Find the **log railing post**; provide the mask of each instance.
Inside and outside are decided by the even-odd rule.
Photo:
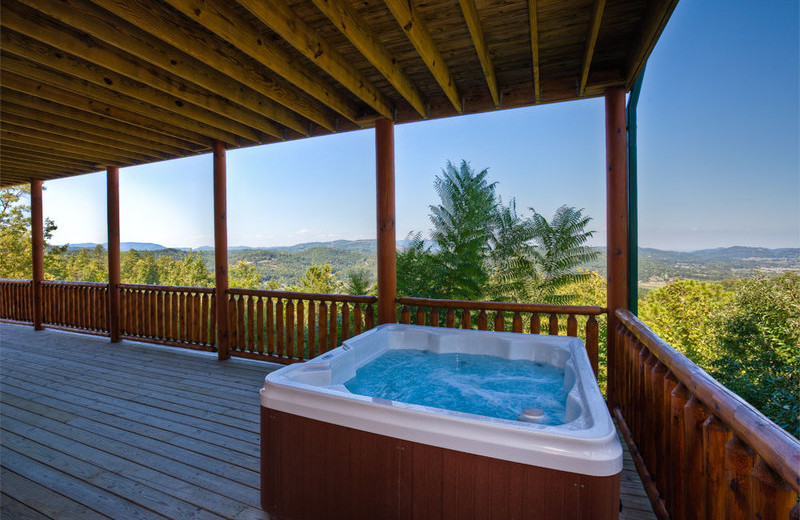
[[[32,249],[32,321],[35,330],[43,330],[42,282],[44,275],[44,265],[43,261],[44,251],[44,240],[42,188],[42,181],[39,179],[31,179],[31,215]]]
[[[108,243],[108,327],[111,342],[118,342],[120,338],[120,285],[121,281],[120,260],[120,231],[119,208],[119,171],[116,166],[107,167],[107,221]]]
[[[378,320],[379,324],[396,322],[397,318],[395,304],[397,283],[396,278],[396,247],[394,146],[393,122],[388,119],[379,119],[375,125],[376,151],[376,185],[377,217],[377,272],[378,308]]]
[[[218,359],[223,360],[229,358],[228,343],[229,339],[228,300],[227,294],[228,286],[228,267],[226,178],[226,165],[225,146],[221,141],[215,140],[213,146],[213,176],[214,198],[215,272],[215,287],[217,338]]]
[[[627,190],[627,143],[625,97],[625,89],[621,87],[612,87],[606,91],[605,98],[606,141],[607,219],[607,288],[608,326],[607,356],[608,386],[607,393],[609,404],[613,406],[616,402],[614,383],[617,379],[615,374],[617,357],[615,340],[613,332],[617,327],[616,310],[620,308],[627,309],[629,305],[628,298],[628,217]]]

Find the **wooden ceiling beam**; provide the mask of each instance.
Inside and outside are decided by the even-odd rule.
[[[9,132],[4,129],[0,129],[0,141],[4,147],[9,147],[36,153],[50,154],[54,156],[77,160],[92,164],[99,164],[104,167],[108,165],[126,166],[129,164],[118,161],[112,161],[102,160],[89,152],[65,150],[62,146],[53,146],[53,143],[31,139]]]
[[[588,77],[601,24],[606,2],[606,0],[595,0],[590,24],[586,39],[586,45],[581,69],[581,73],[578,92],[578,96],[584,96],[586,92],[586,88]]]
[[[540,77],[539,37],[538,8],[537,0],[528,0],[528,6],[531,44],[532,62],[534,101],[539,104],[542,100]]]
[[[331,131],[336,127],[335,116],[326,106],[290,85],[279,77],[266,74],[263,70],[244,62],[234,49],[220,41],[209,39],[209,35],[202,33],[187,23],[183,23],[165,6],[139,0],[90,0],[94,3],[180,51],[165,50],[171,54],[167,62],[163,45],[157,47],[160,57],[152,56],[152,51],[126,37],[123,47],[126,51],[147,56],[146,61],[156,59],[155,63],[171,73],[178,75],[211,91],[221,93],[235,102],[252,107],[252,93],[257,93],[263,98],[255,111],[285,126],[305,135],[310,134],[306,118]],[[117,35],[104,35],[109,44],[116,45],[121,38]],[[187,61],[186,54],[195,59]]]
[[[677,4],[679,0],[655,0],[648,3],[649,8],[641,23],[634,43],[626,65],[626,78],[625,82],[626,90],[630,90],[643,69],[649,56],[653,49]]]
[[[494,68],[481,24],[477,8],[474,0],[459,0],[462,12],[468,28],[479,60],[484,74],[490,94],[496,108],[500,108],[501,102],[498,91],[496,77]]]
[[[393,105],[374,85],[324,39],[319,36],[312,28],[296,15],[284,0],[236,0],[262,23],[274,31],[307,58],[318,66],[379,114],[392,119],[394,114]]]
[[[363,20],[357,10],[346,0],[312,0],[315,5],[358,50],[389,82],[408,103],[423,117],[427,117],[426,101],[416,86],[404,72],[396,60],[376,35]]]
[[[60,167],[66,170],[71,170],[79,168],[100,168],[100,163],[94,164],[78,160],[72,160],[61,157],[54,157],[39,153],[35,154],[27,151],[12,147],[3,150],[0,154],[0,163],[10,160],[32,164],[36,164],[40,163]]]
[[[230,2],[223,0],[165,0],[172,7],[230,44],[246,55],[268,68],[289,82],[354,123],[358,121],[362,111],[358,105],[341,93],[328,81],[309,67],[305,66],[267,38],[247,20],[230,7]]]
[[[11,104],[16,105],[25,110],[30,110],[38,119],[56,124],[60,121],[69,122],[70,126],[88,132],[95,132],[119,140],[136,141],[144,147],[169,154],[182,155],[198,150],[196,144],[130,124],[92,112],[87,111],[57,103],[49,100],[6,88],[0,88],[0,97],[6,105]],[[33,85],[34,81],[20,78]]]
[[[282,135],[282,131],[277,125],[244,110],[227,106],[217,98],[191,91],[184,86],[182,95],[173,97],[182,88],[168,86],[169,94],[105,67],[109,65],[113,68],[130,70],[129,74],[142,73],[145,66],[120,59],[112,53],[92,43],[87,44],[63,32],[39,29],[38,37],[36,30],[37,23],[32,23],[7,8],[4,1],[0,23],[5,30],[0,35],[0,42],[5,50],[20,57],[77,78],[131,97],[197,122],[235,137],[233,141],[228,138],[226,142],[237,142],[240,138],[256,143],[261,140],[261,129],[277,135]],[[233,119],[237,115],[251,123],[261,125],[258,131]],[[193,98],[213,107],[216,112],[180,98]],[[88,60],[74,53],[93,55],[94,60]],[[26,32],[19,34],[18,29]]]
[[[35,161],[6,156],[3,156],[0,160],[0,170],[10,169],[14,169],[18,171],[34,171],[42,173],[45,172],[65,172],[78,170],[83,171],[88,170],[87,167],[74,164],[57,164],[45,160]]]
[[[19,91],[35,93],[35,95],[60,103],[94,112],[170,135],[178,136],[189,141],[209,146],[212,139],[218,139],[226,142],[239,144],[236,137],[203,124],[156,107],[109,89],[103,88],[82,80],[65,75],[49,69],[45,69],[4,52],[2,58],[4,72],[0,79],[0,84]],[[20,84],[16,77],[23,77],[34,81],[35,85],[31,90],[15,88],[13,84]]]
[[[132,59],[96,42],[94,38],[85,36],[75,36],[39,14],[43,9],[56,13],[66,10],[60,3],[49,0],[37,0],[35,4],[37,9],[35,21],[25,14],[34,14],[29,10],[25,12],[20,10],[18,14],[8,8],[9,2],[4,2],[2,24],[34,40],[39,41],[130,79],[166,94],[156,97],[167,102],[167,106],[161,108],[178,109],[183,112],[203,115],[198,110],[204,109],[217,115],[215,125],[254,142],[258,142],[258,135],[252,129],[278,137],[282,136],[282,129],[271,120],[261,115],[269,108],[257,103],[245,108],[232,104],[227,98],[199,88],[192,84],[176,81],[166,76],[149,61]],[[87,18],[80,17],[78,12],[68,9],[69,14],[60,17],[86,25]],[[130,35],[120,36],[121,32],[116,30],[117,39],[132,39]],[[131,86],[130,82],[118,81],[116,85]],[[104,82],[108,84],[109,78],[103,77]],[[84,32],[83,26],[75,29]],[[10,18],[4,13],[10,13]]]
[[[463,113],[462,101],[458,89],[445,61],[420,15],[410,0],[383,0],[411,42],[439,85],[458,113]]]
[[[25,115],[35,115],[5,103],[0,108],[0,123],[7,123],[27,128],[39,134],[48,134],[57,137],[63,137],[91,144],[92,143],[100,145],[112,150],[124,153],[134,153],[151,159],[155,161],[167,158],[168,154],[155,152],[151,149],[145,149],[122,141],[118,141],[106,137],[83,132],[73,127],[54,125],[41,120],[29,118]]]
[[[65,136],[58,136],[47,133],[39,133],[35,130],[25,127],[4,122],[0,130],[7,139],[17,142],[21,139],[26,140],[31,144],[47,147],[60,152],[70,152],[78,154],[83,154],[87,157],[93,157],[99,162],[115,161],[120,164],[152,162],[154,158],[138,154],[120,152],[98,145],[81,141]]]

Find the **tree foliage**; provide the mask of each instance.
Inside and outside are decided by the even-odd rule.
[[[431,228],[430,233],[431,246],[427,246],[420,232],[410,234],[411,245],[397,255],[398,292],[405,296],[476,300],[481,299],[567,303],[574,300],[577,295],[563,292],[563,288],[586,277],[577,270],[578,266],[595,258],[599,254],[585,244],[594,232],[586,230],[592,218],[583,214],[583,210],[561,206],[550,221],[532,208],[530,217],[518,214],[514,198],[506,205],[495,193],[496,183],[488,182],[488,169],[476,172],[463,160],[457,169],[449,160],[440,176],[435,177],[434,188],[442,203],[430,207]]]
[[[749,279],[722,284],[687,280],[678,280],[650,292],[640,304],[640,318],[662,338],[697,364],[721,383],[739,395],[782,427],[796,436],[800,435],[798,395],[800,391],[800,275],[789,272],[779,276],[767,277],[762,275]]]

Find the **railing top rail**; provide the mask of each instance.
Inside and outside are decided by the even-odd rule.
[[[599,315],[607,312],[606,308],[595,306],[561,305],[514,303],[482,301],[458,300],[446,300],[411,297],[397,297],[396,302],[400,304],[459,309],[510,311],[544,313],[590,315]]]
[[[319,293],[313,293],[273,290],[257,290],[251,289],[229,288],[226,294],[231,294],[255,296],[301,300],[316,300],[340,302],[363,303],[369,304],[377,302],[377,298],[373,296],[363,295],[352,295]]]
[[[0,278],[0,283],[5,284],[21,285],[33,283],[31,279],[4,279]]]
[[[151,285],[141,284],[134,284],[122,283],[119,285],[121,289],[134,290],[159,291],[168,292],[180,292],[201,293],[212,294],[216,291],[214,288],[202,287],[180,286]]]
[[[724,422],[738,437],[748,445],[779,475],[797,492],[800,493],[800,442],[765,416],[736,394],[732,392],[709,375],[685,356],[677,351],[652,331],[628,310],[621,309],[616,311],[616,315],[621,321],[673,374],[678,380],[718,418]]]
[[[43,280],[41,285],[54,286],[68,286],[93,287],[104,288],[108,286],[108,284],[104,282],[73,281],[53,280]]]

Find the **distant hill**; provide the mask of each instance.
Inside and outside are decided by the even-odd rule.
[[[650,248],[639,248],[639,282],[645,285],[659,286],[668,280],[685,278],[709,281],[749,277],[755,272],[780,273],[788,271],[800,271],[800,248],[772,249],[736,246],[687,252],[668,251]],[[234,246],[229,248],[229,260],[232,265],[240,261],[253,263],[264,281],[273,280],[283,285],[297,284],[309,266],[317,264],[330,264],[342,279],[350,271],[364,269],[376,276],[376,239],[302,243],[293,246],[263,247]],[[168,256],[180,259],[190,248],[169,248],[153,243],[126,242],[121,244],[122,251],[133,249],[152,252],[157,256]],[[597,271],[604,276],[606,272],[606,259],[605,248],[596,248],[600,253],[598,260],[583,265],[584,269]],[[213,246],[205,246],[193,249],[201,254],[209,269],[214,270]],[[83,248],[95,248],[97,243],[70,244],[69,249],[73,252]],[[408,240],[398,240],[398,249],[408,246]]]

